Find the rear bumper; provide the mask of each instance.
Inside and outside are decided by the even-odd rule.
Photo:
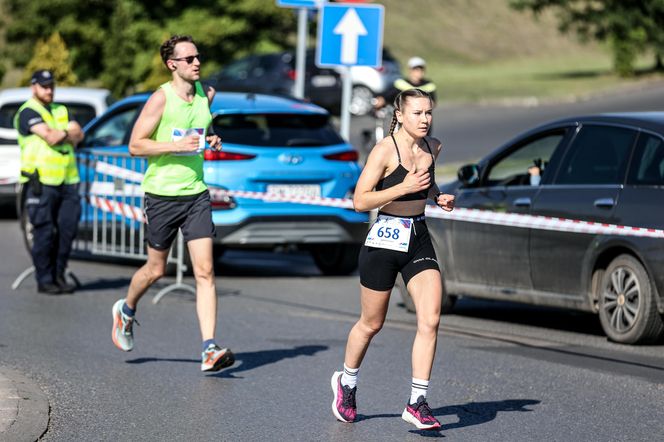
[[[358,244],[363,242],[369,225],[365,222],[357,223],[351,223],[335,217],[322,217],[269,217],[251,218],[240,224],[234,225],[216,225],[217,236],[214,242],[231,247],[265,247],[281,245],[295,245],[302,246],[312,244],[341,243],[351,243]]]
[[[18,192],[18,187],[16,183],[11,183],[9,184],[0,184],[0,202],[5,203],[14,203],[16,200]]]

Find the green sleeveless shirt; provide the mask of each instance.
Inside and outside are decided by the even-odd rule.
[[[144,192],[162,196],[185,196],[199,194],[207,189],[203,177],[203,151],[191,154],[178,154],[170,153],[148,157],[148,167],[145,173],[142,188]],[[150,139],[160,142],[171,142],[184,135],[187,129],[202,129],[202,137],[212,121],[208,99],[199,81],[195,83],[196,92],[194,98],[190,103],[177,96],[169,81],[159,87],[165,92],[166,101],[162,117]]]

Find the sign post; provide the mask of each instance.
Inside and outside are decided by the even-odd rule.
[[[307,36],[308,32],[308,13],[307,9],[318,8],[325,0],[277,0],[277,5],[283,7],[298,8],[298,27],[297,36],[296,59],[296,71],[294,91],[294,96],[301,99],[304,98],[305,80]]]
[[[326,4],[320,9],[319,18],[316,65],[323,67],[341,67],[343,80],[341,111],[341,135],[348,141],[350,137],[350,113],[349,109],[352,90],[352,81],[350,77],[350,66],[363,66],[380,67],[382,63],[382,50],[384,7],[380,5],[338,4]]]

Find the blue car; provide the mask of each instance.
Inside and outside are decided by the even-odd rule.
[[[230,248],[274,249],[281,247],[296,248],[309,251],[323,274],[348,274],[356,269],[359,247],[364,239],[369,215],[348,208],[273,201],[292,198],[315,200],[319,198],[351,198],[361,170],[356,150],[342,139],[331,123],[329,113],[320,107],[294,99],[267,95],[239,93],[217,93],[211,107],[214,131],[223,139],[223,151],[204,150],[204,173],[207,186],[231,191],[230,196],[213,198],[213,220],[216,226],[215,254]],[[127,153],[131,128],[150,94],[138,94],[118,101],[104,114],[85,127],[85,137],[79,151],[83,156],[87,153]],[[272,201],[250,198],[253,192],[266,193],[274,197]],[[92,178],[82,163],[81,177],[84,184]]]

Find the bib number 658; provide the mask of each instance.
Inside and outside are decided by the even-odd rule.
[[[380,227],[377,232],[377,236],[381,238],[390,238],[395,239],[395,240],[399,238],[400,230],[395,228],[387,227]]]

